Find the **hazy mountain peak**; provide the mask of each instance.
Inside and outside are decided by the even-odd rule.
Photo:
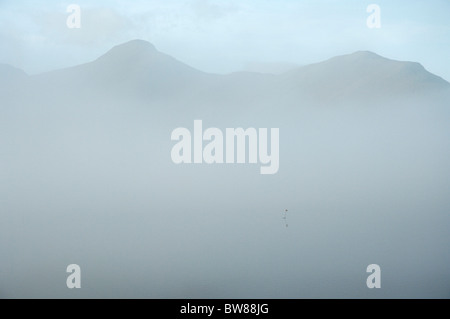
[[[385,62],[394,61],[379,55],[371,51],[358,51],[348,54],[341,55],[333,57],[323,62],[342,63],[351,63],[349,64],[361,63],[365,64],[367,63],[384,64]],[[399,60],[394,62],[400,62]]]
[[[117,49],[115,50],[130,50],[128,51],[136,50],[157,51],[156,47],[151,43],[147,41],[139,39],[135,39],[116,46],[111,50]]]
[[[305,66],[287,74],[285,83],[302,94],[307,95],[319,100],[327,102],[336,100],[376,98],[386,98],[398,96],[406,96],[430,90],[450,88],[450,84],[443,79],[429,72],[419,63],[389,59],[369,51],[358,51],[353,53],[334,57],[325,61]]]
[[[114,47],[94,61],[67,69],[58,70],[50,74],[50,78],[57,83],[72,87],[78,85],[89,90],[113,90],[119,94],[126,94],[130,96],[170,96],[173,91],[189,90],[192,86],[203,85],[199,78],[203,78],[206,74],[189,66],[169,55],[159,51],[149,42],[142,40],[133,40]]]
[[[149,42],[142,40],[133,40],[128,42],[115,46],[102,56],[97,59],[100,60],[114,60],[118,62],[117,60],[128,60],[133,61],[139,60],[145,58],[163,54],[158,51],[154,45]]]
[[[361,70],[363,69],[367,70],[370,69],[371,73],[379,75],[381,72],[388,73],[408,72],[411,73],[422,73],[422,76],[427,76],[439,78],[444,82],[446,81],[428,71],[418,62],[394,60],[379,55],[370,51],[357,51],[353,53],[334,57],[326,61],[317,64],[315,65],[322,64],[334,65],[337,67],[345,68],[345,73],[356,68]]]
[[[158,77],[162,80],[170,74],[171,77],[182,77],[184,73],[188,72],[197,73],[202,73],[196,70],[172,57],[162,52],[158,51],[154,45],[147,41],[141,40],[133,40],[114,47],[87,66],[95,69],[94,73],[108,74],[108,78],[119,76],[119,78],[130,77],[142,81],[143,77],[148,79],[149,76]]]
[[[364,51],[357,51],[351,54],[348,55],[350,56],[360,58],[377,58],[386,59],[381,56],[371,51],[366,51],[362,50]]]

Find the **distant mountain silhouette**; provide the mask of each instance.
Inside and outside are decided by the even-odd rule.
[[[134,85],[138,81],[146,85],[154,86],[162,83],[169,84],[178,84],[204,77],[205,73],[195,69],[181,62],[170,56],[160,52],[150,43],[142,40],[134,40],[115,47],[92,63],[87,64],[82,67],[83,71],[96,74],[105,80],[112,81],[119,81],[124,82],[128,80],[132,80]]]
[[[368,51],[359,51],[352,54],[334,57],[326,61],[305,66],[283,75],[282,83],[292,91],[327,102],[337,99],[379,97],[389,97],[412,94],[432,89],[450,88],[450,84],[443,79],[429,72],[420,63],[390,60]]]
[[[39,81],[49,82],[60,87],[81,87],[83,91],[88,90],[89,94],[97,92],[104,95],[105,91],[112,95],[135,95],[150,98],[163,98],[175,95],[180,92],[192,90],[194,87],[201,86],[208,75],[185,64],[166,54],[159,52],[151,43],[141,40],[134,40],[114,47],[95,61],[69,68],[38,75]]]
[[[424,69],[419,63],[390,60],[368,51],[359,51],[348,55],[338,56],[322,62],[296,68],[290,71],[277,75],[252,72],[239,72],[227,75],[209,74],[189,66],[168,55],[157,50],[151,43],[141,40],[134,40],[114,47],[94,61],[76,66],[30,77],[29,90],[34,92],[47,91],[47,96],[56,92],[67,95],[76,92],[80,95],[91,96],[104,96],[130,98],[135,97],[151,100],[182,100],[199,101],[210,104],[220,99],[226,103],[239,101],[252,103],[256,100],[309,101],[328,103],[335,101],[367,99],[382,99],[410,95],[437,89],[450,88],[448,82]],[[25,77],[25,73],[9,66],[0,65],[0,81],[19,81]]]

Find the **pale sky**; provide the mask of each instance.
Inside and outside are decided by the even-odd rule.
[[[450,81],[450,0],[423,1],[419,0],[311,0],[307,1],[283,0],[139,0],[135,1],[113,0],[73,0],[67,1],[45,0],[0,0],[0,62],[13,65],[33,74],[92,61],[115,45],[134,39],[143,39],[152,43],[160,50],[194,67],[207,72],[226,73],[241,70],[247,63],[272,62],[287,62],[301,65],[320,61],[336,55],[351,53],[358,50],[370,50],[389,58],[419,62],[430,71]],[[68,4],[81,5],[81,29],[69,29],[66,24]],[[381,29],[369,29],[365,23],[369,15],[366,11],[367,6],[373,3],[381,7]]]

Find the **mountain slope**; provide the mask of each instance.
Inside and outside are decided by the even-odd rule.
[[[359,51],[348,55],[338,56],[322,62],[304,66],[280,75],[272,75],[250,72],[239,72],[227,75],[209,74],[193,68],[158,50],[148,42],[140,40],[134,40],[114,47],[94,61],[74,67],[29,77],[27,90],[38,96],[43,95],[47,98],[64,99],[68,96],[75,94],[81,99],[88,100],[94,98],[126,99],[135,98],[146,101],[188,101],[193,105],[201,104],[211,109],[241,104],[238,108],[266,103],[277,104],[287,103],[322,104],[351,101],[390,99],[443,89],[450,89],[450,84],[441,78],[427,71],[419,63],[390,60],[368,51]],[[5,74],[11,73],[7,78],[16,78],[20,80],[22,75],[19,71],[6,68]]]
[[[172,96],[182,92],[188,91],[203,84],[211,75],[195,69],[181,62],[170,56],[160,52],[151,43],[141,40],[133,40],[115,47],[94,61],[81,65],[36,76],[36,80],[49,82],[62,88],[71,87],[81,88],[81,92],[92,94],[105,94],[146,97],[147,98],[163,98]]]
[[[352,54],[334,57],[326,61],[301,67],[282,76],[282,83],[287,89],[324,102],[346,99],[377,98],[393,97],[418,93],[435,89],[450,88],[450,84],[441,78],[429,72],[419,63],[390,60],[368,51],[359,51]]]

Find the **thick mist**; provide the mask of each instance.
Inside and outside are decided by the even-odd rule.
[[[311,96],[290,95],[273,86],[276,80],[247,80],[254,75],[233,75],[242,83],[257,83],[237,87],[222,79],[208,78],[211,88],[203,95],[183,95],[154,99],[132,93],[84,85],[86,79],[79,74],[71,86],[50,81],[51,77],[34,77],[3,90],[0,121],[1,176],[0,189],[0,297],[9,298],[277,298],[450,298],[449,246],[450,202],[449,93],[428,91],[410,95],[314,102]],[[169,154],[175,142],[170,140],[172,130],[178,127],[192,128],[195,119],[202,119],[204,128],[280,128],[280,169],[276,175],[259,175],[259,164],[174,164]],[[82,289],[69,290],[66,286],[66,266],[73,263],[80,265],[82,272]],[[366,267],[374,262],[382,268],[382,289],[368,290]],[[282,218],[284,209],[288,209],[286,226]],[[260,89],[269,84],[273,91]]]

